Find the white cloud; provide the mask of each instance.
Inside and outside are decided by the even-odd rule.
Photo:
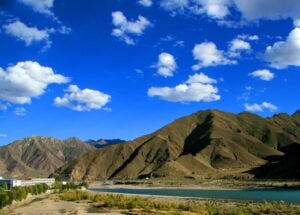
[[[140,4],[142,6],[147,7],[151,7],[153,4],[152,0],[138,0],[138,4]]]
[[[173,56],[173,55],[164,52],[159,55],[158,61],[156,65],[157,71],[158,74],[164,77],[171,77],[173,76],[173,72],[177,69],[177,65],[175,60]]]
[[[227,58],[222,50],[219,50],[213,42],[203,42],[205,43],[198,44],[194,46],[193,53],[194,59],[198,61],[198,63],[192,67],[194,71],[195,70],[199,70],[200,68],[212,66],[223,65],[236,64],[236,61]]]
[[[253,35],[241,34],[236,37],[243,40],[248,40],[252,41],[259,40],[259,36],[257,35]]]
[[[282,19],[291,18],[294,20],[299,18],[300,16],[300,1],[296,0],[284,0],[286,1],[280,0],[234,0],[233,3],[234,1],[236,7],[241,13],[244,18],[251,21],[254,20],[266,19],[269,20],[277,20]]]
[[[189,0],[161,0],[160,2],[160,6],[163,8],[168,11],[175,12],[182,12],[188,8],[189,4]]]
[[[5,33],[18,39],[19,40],[24,41],[27,47],[28,46],[30,45],[34,42],[45,41],[49,41],[49,35],[55,31],[52,29],[39,29],[36,27],[30,27],[26,25],[20,21],[15,21],[8,24],[3,25],[3,27],[5,31]]]
[[[196,14],[206,14],[208,17],[216,19],[223,19],[230,14],[228,7],[229,0],[197,0],[194,5],[190,6],[191,11]]]
[[[282,69],[287,67],[290,66],[300,66],[300,28],[296,28],[291,31],[286,40],[287,41],[281,41],[277,42],[271,46],[267,47],[267,48],[264,55],[264,59],[268,62],[269,62],[271,66],[278,69]]]
[[[52,68],[48,67],[41,66],[38,62],[26,61],[24,62],[20,62],[13,66],[8,67],[5,71],[0,67],[0,100],[16,104],[26,104],[31,103],[31,99],[38,97],[44,94],[49,84],[60,84],[69,82],[69,79],[59,74],[55,74]]]
[[[294,21],[294,26],[296,27],[300,27],[300,18],[296,19]]]
[[[186,83],[191,84],[195,83],[208,84],[213,84],[217,83],[217,80],[213,79],[209,77],[203,73],[197,73],[191,76],[189,76],[189,78],[186,82]]]
[[[16,109],[15,107],[14,113],[15,115],[20,116],[25,116],[27,111],[26,110],[26,109],[21,107],[17,107]]]
[[[198,0],[194,1],[188,0],[161,0],[160,2],[160,6],[171,13],[173,15],[180,13],[189,13],[197,15],[204,15],[204,14],[211,18],[216,19],[222,19],[226,17],[226,16],[230,14],[228,7],[230,3],[230,0]]]
[[[238,38],[234,39],[230,42],[229,47],[229,56],[232,57],[236,57],[240,56],[241,52],[243,51],[247,51],[251,50],[251,46],[250,43],[247,42],[241,39],[236,39]]]
[[[171,15],[182,14],[207,15],[210,18],[216,19],[218,24],[225,25],[225,26],[234,27],[245,24],[245,23],[260,20],[277,20],[291,18],[294,22],[294,26],[299,26],[300,14],[300,1],[296,0],[285,0],[287,1],[279,0],[160,0],[160,6],[167,11],[171,13]],[[231,16],[230,9],[235,10],[241,13],[241,20],[237,22],[229,19],[234,16]]]
[[[147,28],[151,26],[151,24],[149,20],[142,16],[138,16],[138,19],[134,21],[128,21],[124,14],[120,11],[117,11],[112,13],[112,18],[113,18],[112,22],[115,27],[112,32],[112,35],[119,38],[119,39],[123,41],[129,45],[134,45],[135,43],[134,39],[131,38],[131,36],[141,36]]]
[[[218,93],[218,88],[212,85],[213,83],[217,83],[217,81],[208,77],[205,74],[201,73],[189,77],[187,81],[172,88],[168,87],[151,87],[148,91],[148,96],[153,97],[157,96],[164,100],[172,102],[199,102],[201,101],[206,102],[210,102],[220,100],[221,96]]]
[[[273,74],[270,70],[264,69],[260,70],[257,70],[250,73],[248,74],[251,76],[255,78],[256,78],[266,81],[270,81],[275,77],[274,72]]]
[[[96,90],[88,89],[83,89],[81,90],[78,86],[74,85],[70,85],[65,91],[66,92],[63,97],[56,97],[54,101],[55,106],[67,107],[73,110],[78,111],[89,111],[95,109],[95,110],[104,109],[104,106],[111,100],[111,96],[109,95]]]
[[[54,0],[17,0],[20,2],[26,5],[31,7],[34,11],[40,13],[52,16],[53,14],[51,10],[54,4]]]
[[[271,112],[274,112],[278,110],[278,107],[271,103],[267,102],[263,102],[262,104],[258,104],[254,103],[255,104],[250,104],[246,103],[244,106],[246,111],[253,112],[264,112],[262,111],[267,110]]]

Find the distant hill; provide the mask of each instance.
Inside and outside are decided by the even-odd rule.
[[[64,141],[53,138],[45,137],[32,137],[16,141],[6,146],[0,147],[0,176],[7,177],[21,178],[28,177],[47,177],[57,169],[81,155],[95,149],[94,147],[87,144],[78,139],[74,138],[70,138]]]
[[[97,140],[89,140],[85,142],[97,148],[101,148],[111,145],[122,143],[126,142],[125,140],[117,139],[101,139]]]
[[[255,177],[278,178],[299,178],[299,173],[294,173],[293,168],[300,163],[300,156],[287,149],[291,147],[299,148],[300,140],[300,111],[291,116],[283,113],[275,115],[270,118],[263,118],[257,115],[246,112],[235,114],[212,110],[198,112],[175,121],[151,134],[143,136],[132,141],[121,144],[114,145],[92,151],[80,157],[56,171],[57,176],[79,180],[86,179],[90,180],[97,179],[132,179],[148,177],[190,178],[213,177]],[[275,161],[269,158],[276,158]]]

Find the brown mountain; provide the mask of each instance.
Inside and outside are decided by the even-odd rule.
[[[299,112],[293,115],[281,114],[275,115],[271,118],[265,118],[246,112],[234,114],[213,110],[207,111],[201,111],[175,121],[153,133],[122,144],[110,146],[90,152],[80,157],[69,164],[61,168],[55,173],[59,176],[76,180],[89,179],[133,179],[147,177],[169,177],[174,178],[195,177],[221,177],[238,176],[242,177],[265,176],[258,167],[268,167],[272,161],[268,158],[275,157],[279,174],[291,168],[284,163],[299,162],[299,156],[292,159],[287,159],[288,153],[283,150],[292,145],[300,146],[300,121]],[[270,177],[285,177],[274,173],[268,173]],[[298,177],[292,174],[287,176],[289,178]]]
[[[0,148],[0,175],[6,177],[24,178],[25,177],[46,177],[65,164],[71,161],[78,156],[94,149],[95,148],[75,138],[71,138],[64,141],[52,138],[44,137],[32,137],[16,141],[6,146]]]

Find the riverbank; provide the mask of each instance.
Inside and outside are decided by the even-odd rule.
[[[159,179],[137,180],[118,180],[98,181],[94,181],[90,183],[90,188],[108,187],[117,187],[146,188],[163,188],[178,189],[176,188],[185,189],[198,189],[205,190],[203,189],[212,190],[226,190],[249,189],[266,189],[270,188],[287,189],[300,189],[300,180],[252,180],[230,179],[171,179],[157,178]]]
[[[96,194],[77,190],[75,191],[65,191],[61,193],[52,194],[46,198],[39,198],[27,204],[21,205],[19,207],[11,208],[10,211],[2,211],[2,214],[23,215],[30,215],[34,213],[35,215],[50,214],[94,214],[92,215],[103,214],[113,215],[122,214],[177,214],[193,215],[197,214],[201,215],[216,214],[233,215],[237,214],[241,215],[246,214],[276,214],[295,215],[300,214],[300,205],[286,204],[282,202],[267,202],[261,203],[232,201],[226,200],[209,200],[186,198],[174,198],[159,196],[144,197],[138,196],[131,196],[112,194]]]

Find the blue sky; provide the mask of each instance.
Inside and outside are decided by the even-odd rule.
[[[63,138],[74,136],[84,139],[115,138],[132,139],[155,130],[179,117],[204,109],[217,109],[237,113],[247,110],[267,117],[278,112],[292,113],[299,109],[300,45],[300,2],[293,0],[223,0],[219,1],[213,0],[104,0],[98,1],[68,0],[5,0],[0,3],[0,143],[5,144],[16,139],[34,135],[42,135]]]

